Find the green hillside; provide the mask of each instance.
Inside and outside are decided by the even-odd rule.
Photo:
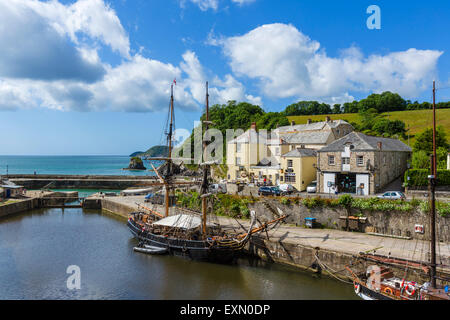
[[[144,152],[136,152],[130,155],[130,157],[140,156],[155,157],[167,157],[169,148],[167,147],[169,146],[154,146]]]
[[[423,110],[399,111],[384,113],[389,120],[400,120],[405,122],[407,130],[409,128],[408,134],[410,135],[410,145],[412,145],[414,141],[414,136],[428,127],[432,128],[432,121],[433,117],[432,110],[428,109]],[[441,125],[444,129],[450,142],[450,109],[436,109],[436,122],[437,126]],[[296,124],[305,124],[309,118],[314,121],[324,121],[327,115],[304,115],[300,116],[288,116],[289,121],[295,121]],[[335,120],[340,119],[344,120],[350,123],[351,122],[359,123],[359,113],[348,113],[346,114],[334,114],[328,115],[330,118]],[[408,143],[407,138],[403,142]]]

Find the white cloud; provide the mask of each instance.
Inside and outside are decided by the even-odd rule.
[[[231,100],[242,101],[247,101],[261,106],[262,102],[261,98],[246,94],[244,86],[231,75],[227,74],[223,80],[216,76],[214,76],[210,87],[209,87],[210,101],[215,104],[222,104]],[[189,89],[193,97],[201,104],[203,104],[205,100],[205,83],[208,78],[205,73],[204,69],[195,53],[191,51],[187,51],[183,56],[183,61],[180,65],[181,69],[187,74],[187,78],[184,81]]]
[[[218,8],[219,0],[188,0],[198,6],[202,11],[207,11],[208,9],[217,10]],[[181,2],[181,6],[184,7],[184,4],[186,0],[182,0]]]
[[[29,6],[35,1],[26,2],[15,0],[1,0],[0,5],[0,58],[0,77],[22,78],[47,80],[68,79],[74,79],[89,82],[97,81],[104,75],[105,71],[95,52],[86,47],[76,47],[54,29],[49,20],[38,13]]]
[[[180,3],[181,7],[184,7],[186,1],[189,1],[198,6],[202,11],[206,11],[210,9],[211,9],[215,11],[218,9],[220,0],[180,0]],[[255,2],[257,0],[231,0],[231,2],[235,3],[241,6]]]
[[[232,2],[236,3],[242,6],[243,5],[252,3],[256,1],[257,0],[232,0]]]
[[[68,35],[72,41],[78,44],[81,40],[77,33],[82,33],[87,36],[109,46],[115,51],[119,52],[123,57],[130,58],[129,50],[129,39],[114,10],[102,0],[79,0],[71,5],[66,6],[54,0],[46,2],[42,2],[37,0],[8,0],[19,5],[26,6],[35,10],[38,14],[47,19],[52,27],[62,35]]]
[[[336,58],[329,57],[324,50],[320,50],[320,44],[306,36],[293,26],[284,24],[269,24],[257,28],[241,36],[217,39],[209,36],[208,43],[222,46],[225,54],[230,60],[230,66],[236,74],[257,80],[262,92],[270,98],[285,98],[289,97],[304,98],[315,98],[331,101],[340,101],[349,96],[349,92],[353,91],[364,92],[378,92],[389,90],[410,97],[418,96],[436,72],[436,66],[438,59],[443,52],[432,50],[419,50],[412,48],[405,51],[391,53],[384,55],[371,55],[365,58],[358,48],[353,47],[342,51],[341,56]]]
[[[100,110],[119,111],[157,111],[165,108],[169,102],[170,85],[175,77],[179,81],[175,93],[177,107],[189,110],[198,109],[198,104],[186,88],[182,80],[182,70],[177,66],[144,57],[140,54],[130,55],[129,41],[115,12],[100,0],[80,0],[70,5],[64,5],[56,1],[43,2],[32,0],[0,0],[0,88],[0,110],[13,110],[21,108],[36,108],[41,107],[65,111],[73,110],[82,111]],[[125,58],[122,63],[114,67],[102,61],[98,54],[99,44],[107,46]]]

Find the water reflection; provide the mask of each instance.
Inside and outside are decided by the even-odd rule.
[[[131,249],[137,244],[126,227],[125,219],[95,210],[84,211],[77,208],[69,209],[55,209],[35,210],[28,213],[0,219],[0,294],[0,299],[223,299],[355,299],[352,287],[331,279],[323,278],[286,267],[264,263],[260,260],[240,259],[238,265],[224,265],[192,261],[178,257],[168,256],[153,256],[136,253]],[[68,265],[78,265],[81,269],[81,290],[67,290],[66,281],[69,276],[66,272]]]

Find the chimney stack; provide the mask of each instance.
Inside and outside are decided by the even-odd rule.
[[[377,144],[378,148],[378,150],[380,150],[381,152],[382,148],[382,142],[378,142]]]

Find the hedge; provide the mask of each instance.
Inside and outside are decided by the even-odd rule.
[[[430,169],[410,169],[405,172],[404,181],[408,187],[424,186],[428,186],[429,181],[428,180],[428,176],[430,173]],[[439,186],[446,186],[450,185],[450,170],[437,170],[437,175],[438,179],[437,184]],[[408,175],[411,178],[408,182]]]

